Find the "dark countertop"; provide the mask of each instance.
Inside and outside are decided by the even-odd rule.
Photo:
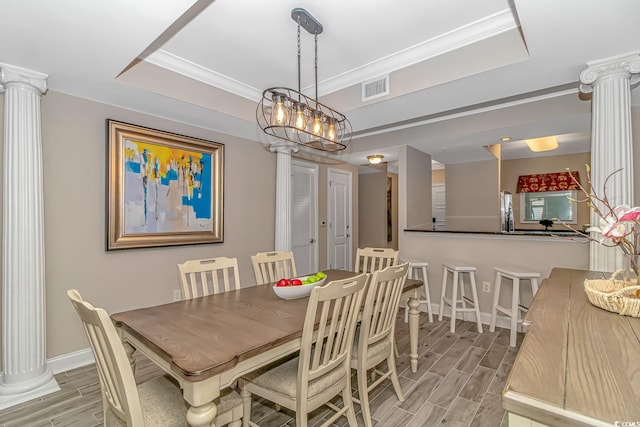
[[[434,230],[430,228],[425,228],[418,227],[414,228],[408,228],[403,231],[415,232],[436,233],[463,234],[476,234],[493,235],[516,236],[535,236],[564,237],[570,237],[585,238],[587,237],[586,233],[576,232],[569,230],[535,230],[517,229],[512,232],[499,232],[477,231],[444,230]]]

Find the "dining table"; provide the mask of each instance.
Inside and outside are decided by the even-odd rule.
[[[187,423],[192,426],[212,426],[217,412],[215,401],[221,390],[232,385],[241,376],[282,358],[299,350],[305,316],[309,297],[287,300],[277,297],[272,288],[272,284],[244,287],[240,289],[162,305],[115,313],[111,317],[119,333],[133,366],[134,352],[140,352],[179,382],[185,400],[190,406],[187,413]],[[418,361],[418,336],[419,308],[418,292],[422,285],[421,281],[407,278],[403,291],[409,294],[409,331],[411,370],[416,373]],[[360,273],[333,269],[326,270],[327,282],[353,277]]]

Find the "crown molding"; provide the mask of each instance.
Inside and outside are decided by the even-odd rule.
[[[145,57],[144,61],[177,73],[187,77],[221,89],[256,102],[260,100],[262,96],[262,91],[222,74],[201,66],[164,50],[160,49]]]
[[[510,9],[506,9],[466,25],[434,38],[427,40],[377,60],[322,81],[318,83],[318,92],[322,96],[345,88],[418,63],[454,50],[500,34],[518,27],[518,24]],[[219,88],[250,100],[258,102],[262,96],[262,91],[232,78],[201,66],[164,50],[160,49],[147,56],[144,60],[152,64]]]
[[[368,80],[405,68],[446,53],[517,28],[518,24],[510,9],[504,10],[415,45],[404,49],[392,54],[325,80],[318,83],[318,91],[322,96]]]

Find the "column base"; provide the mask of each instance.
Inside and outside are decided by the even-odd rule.
[[[2,410],[36,398],[41,397],[60,390],[60,388],[51,371],[47,371],[44,375],[31,381],[26,384],[22,383],[13,385],[7,385],[2,382],[2,377],[0,377],[0,410]]]

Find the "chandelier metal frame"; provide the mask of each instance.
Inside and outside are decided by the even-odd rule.
[[[297,24],[298,72],[298,90],[284,87],[274,87],[264,90],[256,110],[256,119],[258,124],[266,134],[318,150],[333,152],[344,150],[350,141],[352,130],[350,122],[345,115],[318,101],[317,71],[318,67],[317,42],[318,36],[323,30],[322,25],[303,8],[294,8],[291,13],[291,17]],[[315,46],[315,98],[306,95],[301,92],[301,55],[300,32],[301,27],[314,36]]]

